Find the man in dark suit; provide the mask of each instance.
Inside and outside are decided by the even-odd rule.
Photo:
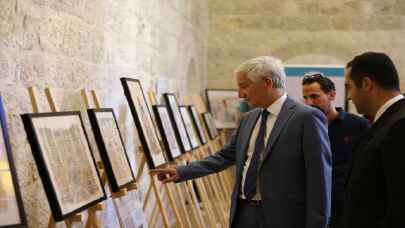
[[[285,89],[285,72],[280,60],[268,56],[263,56],[243,62],[234,72],[239,90],[239,96],[247,101],[253,109],[243,117],[227,145],[213,155],[188,165],[175,168],[161,169],[151,172],[159,175],[159,179],[164,182],[175,181],[182,181],[200,177],[223,170],[232,165],[236,165],[235,182],[231,201],[230,226],[234,228],[266,227],[277,228],[326,228],[330,213],[331,177],[331,156],[325,115],[317,109],[298,103],[286,96]]]
[[[371,128],[366,134],[360,143],[355,147],[352,164],[346,187],[346,196],[343,214],[340,223],[340,227],[345,228],[405,228],[405,222],[405,138],[405,98],[400,94],[398,74],[394,64],[386,54],[373,52],[366,52],[356,57],[348,63],[345,77],[348,95],[355,105],[359,113],[375,117]]]
[[[331,212],[332,216],[330,226],[333,228],[337,227],[335,222],[339,220],[343,208],[344,198],[344,189],[352,155],[353,147],[364,133],[370,126],[368,121],[364,118],[345,112],[342,108],[334,106],[332,102],[336,99],[336,89],[333,81],[321,73],[313,72],[304,75],[302,82],[302,93],[304,101],[306,104],[320,109],[326,116],[328,120],[328,133],[331,146],[333,166],[332,167],[332,197]]]

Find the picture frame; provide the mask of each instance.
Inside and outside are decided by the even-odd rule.
[[[137,130],[144,152],[145,158],[149,168],[152,169],[159,167],[167,163],[167,159],[164,152],[159,140],[149,107],[147,103],[145,95],[143,91],[141,83],[138,79],[126,78],[120,78],[124,91],[124,93],[127,99]]]
[[[197,129],[197,132],[200,139],[201,144],[204,145],[208,142],[204,128],[201,121],[200,116],[198,112],[196,107],[193,105],[189,105],[188,108],[192,118],[192,120],[194,124],[195,129]]]
[[[63,220],[92,206],[106,199],[106,195],[100,178],[95,159],[88,141],[88,137],[84,128],[83,122],[79,111],[73,111],[69,112],[30,113],[21,115],[26,133],[33,155],[48,201],[55,222]]]
[[[182,152],[177,140],[176,137],[172,122],[171,123],[169,112],[166,105],[153,105],[153,108],[154,112],[157,122],[158,127],[162,137],[163,143],[166,149],[167,155],[169,161],[173,161],[177,158],[182,155]]]
[[[189,137],[192,148],[193,149],[195,149],[202,145],[193,124],[188,108],[184,105],[180,105],[179,107],[180,113],[182,117],[184,124],[186,128],[187,133]]]
[[[208,132],[209,137],[211,140],[215,139],[218,135],[219,134],[217,129],[214,123],[211,113],[207,112],[203,113],[202,112],[202,116],[206,127]]]
[[[234,89],[207,89],[205,90],[207,101],[209,111],[212,115],[213,120],[216,127],[220,129],[236,128],[238,120],[240,113],[239,102],[238,91]]]
[[[189,140],[185,126],[179,110],[179,106],[175,94],[171,93],[164,93],[163,96],[164,96],[165,104],[167,105],[169,112],[175,131],[177,140],[181,148],[183,153],[190,151],[192,148],[191,144]]]
[[[3,100],[0,95],[0,122],[1,128],[0,135],[0,228],[9,228],[13,227],[20,228],[27,227],[27,223],[25,211],[18,182],[18,178],[13,158],[7,124],[6,116],[6,112],[3,104]]]
[[[136,181],[130,163],[118,125],[113,109],[109,108],[105,108],[101,109],[88,109],[88,115],[99,151],[112,192],[116,192],[134,182]]]

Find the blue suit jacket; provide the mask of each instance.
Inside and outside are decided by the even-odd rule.
[[[265,227],[278,228],[326,228],[330,214],[331,188],[331,155],[327,129],[326,117],[320,111],[308,106],[298,103],[288,97],[281,110],[270,135],[259,170],[259,180]],[[244,163],[250,136],[260,113],[260,109],[254,109],[243,118],[238,128],[233,134],[228,144],[221,150],[203,160],[192,163],[186,166],[181,166],[177,168],[181,181],[203,176],[220,171],[232,165],[236,164],[235,180],[230,213],[230,224],[232,224],[237,206],[237,200],[240,194],[241,182]]]

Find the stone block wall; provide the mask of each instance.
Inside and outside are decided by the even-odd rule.
[[[4,99],[8,117],[8,122],[13,152],[27,216],[30,227],[45,227],[49,216],[49,207],[32,156],[19,115],[33,110],[26,87],[32,86],[37,89],[41,111],[49,111],[43,91],[46,87],[52,88],[60,110],[85,110],[84,103],[80,95],[80,89],[96,90],[104,106],[115,108],[127,148],[133,161],[140,161],[136,156],[137,136],[132,118],[119,81],[119,77],[131,77],[140,79],[145,89],[153,89],[155,82],[160,78],[166,78],[170,83],[169,89],[182,95],[199,92],[206,86],[206,46],[208,30],[208,14],[206,1],[176,0],[172,1],[156,0],[57,0],[0,0],[0,92]],[[141,200],[144,188],[141,184],[141,189],[136,197]],[[93,149],[97,154],[97,149],[91,139]]]
[[[405,1],[399,0],[353,0],[331,1],[309,0],[289,0],[279,1],[275,0],[223,1],[209,0],[209,25],[210,31],[208,45],[208,88],[235,88],[235,83],[232,77],[232,70],[244,60],[262,55],[273,55],[281,59],[288,64],[344,64],[357,54],[369,50],[382,51],[391,56],[396,64],[401,77],[402,88],[405,84],[405,61],[402,57],[402,50],[405,46]]]

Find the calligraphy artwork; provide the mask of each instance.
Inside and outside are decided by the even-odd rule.
[[[88,113],[92,128],[100,153],[109,182],[110,185],[113,192],[119,191],[122,188],[135,181],[135,180],[124,144],[118,126],[113,110],[114,109],[89,109]]]
[[[213,120],[211,113],[207,112],[206,112],[202,114],[203,118],[205,124],[207,129],[208,129],[208,134],[210,138],[210,139],[214,139],[218,136],[218,132]]]
[[[136,79],[125,78],[121,78],[121,82],[123,86],[125,95],[129,104],[132,115],[134,119],[144,152],[145,157],[149,167],[151,169],[161,166],[167,163],[167,161],[163,149],[160,144],[154,124],[152,118],[151,113],[147,104],[146,100],[140,81]]]
[[[170,161],[175,161],[173,160],[182,155],[181,150],[176,138],[172,123],[170,119],[169,113],[167,109],[167,106],[163,105],[154,105],[153,108],[157,121],[158,126],[163,140],[164,145],[165,145],[168,157]]]
[[[63,220],[71,215],[82,211],[97,203],[106,199],[106,196],[102,185],[93,154],[89,145],[87,136],[83,126],[82,120],[79,112],[54,112],[48,113],[22,114],[22,118],[27,136],[50,206],[55,221]]]
[[[177,140],[182,149],[183,153],[191,150],[192,148],[191,144],[189,140],[185,126],[182,118],[180,112],[178,103],[175,94],[169,93],[165,93],[164,96],[165,101],[168,108],[171,119],[174,126],[175,131]]]

